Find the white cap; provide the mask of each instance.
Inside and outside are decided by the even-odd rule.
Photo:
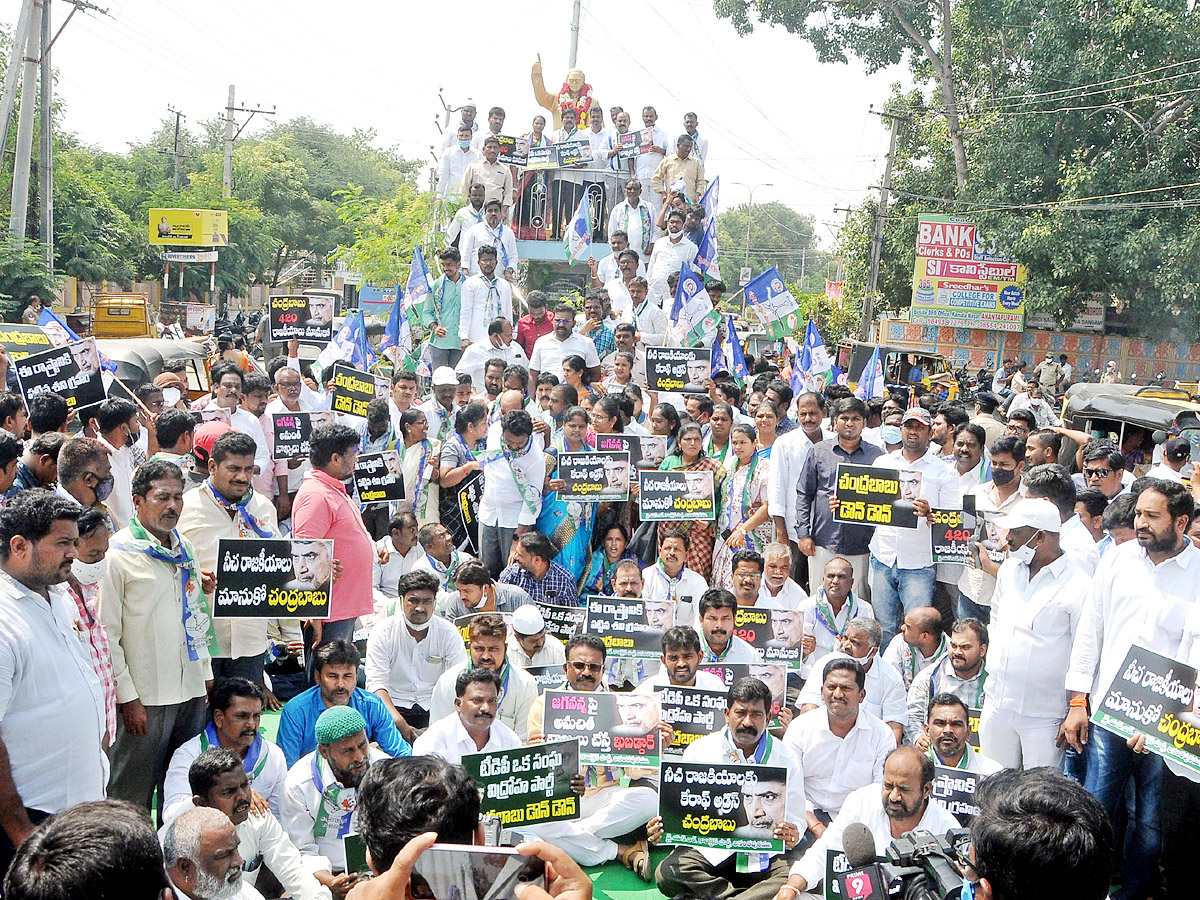
[[[531,604],[524,604],[516,609],[512,616],[512,626],[514,633],[523,636],[530,636],[538,634],[544,631],[546,627],[543,617],[535,605]]]
[[[1026,527],[1046,532],[1059,533],[1061,529],[1061,520],[1058,509],[1051,501],[1041,498],[1027,498],[1018,502],[1008,514],[996,518],[994,522],[997,527],[1007,529]]]
[[[454,369],[448,366],[440,366],[434,370],[432,377],[432,382],[433,386],[458,386],[457,375]]]

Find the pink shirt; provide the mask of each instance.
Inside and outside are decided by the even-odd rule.
[[[303,539],[334,539],[334,557],[341,562],[341,576],[333,583],[330,621],[340,621],[373,613],[373,563],[376,554],[374,544],[362,521],[358,507],[349,497],[342,482],[318,469],[311,469],[304,477],[292,507],[293,537]]]

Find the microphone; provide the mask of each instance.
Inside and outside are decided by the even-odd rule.
[[[887,878],[877,860],[874,838],[869,828],[861,823],[853,823],[847,826],[843,834],[843,851],[851,868],[846,872],[837,876],[842,900],[885,900],[888,896]]]

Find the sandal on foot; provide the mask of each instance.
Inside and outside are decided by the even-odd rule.
[[[644,881],[648,882],[652,880],[652,876],[650,868],[650,861],[649,844],[645,839],[632,844],[620,847],[618,854],[618,859],[625,867],[633,872]]]

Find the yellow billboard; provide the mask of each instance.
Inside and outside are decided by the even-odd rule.
[[[194,209],[169,209],[153,208],[149,210],[148,237],[150,244],[200,247],[228,246],[228,213],[224,210]]]

